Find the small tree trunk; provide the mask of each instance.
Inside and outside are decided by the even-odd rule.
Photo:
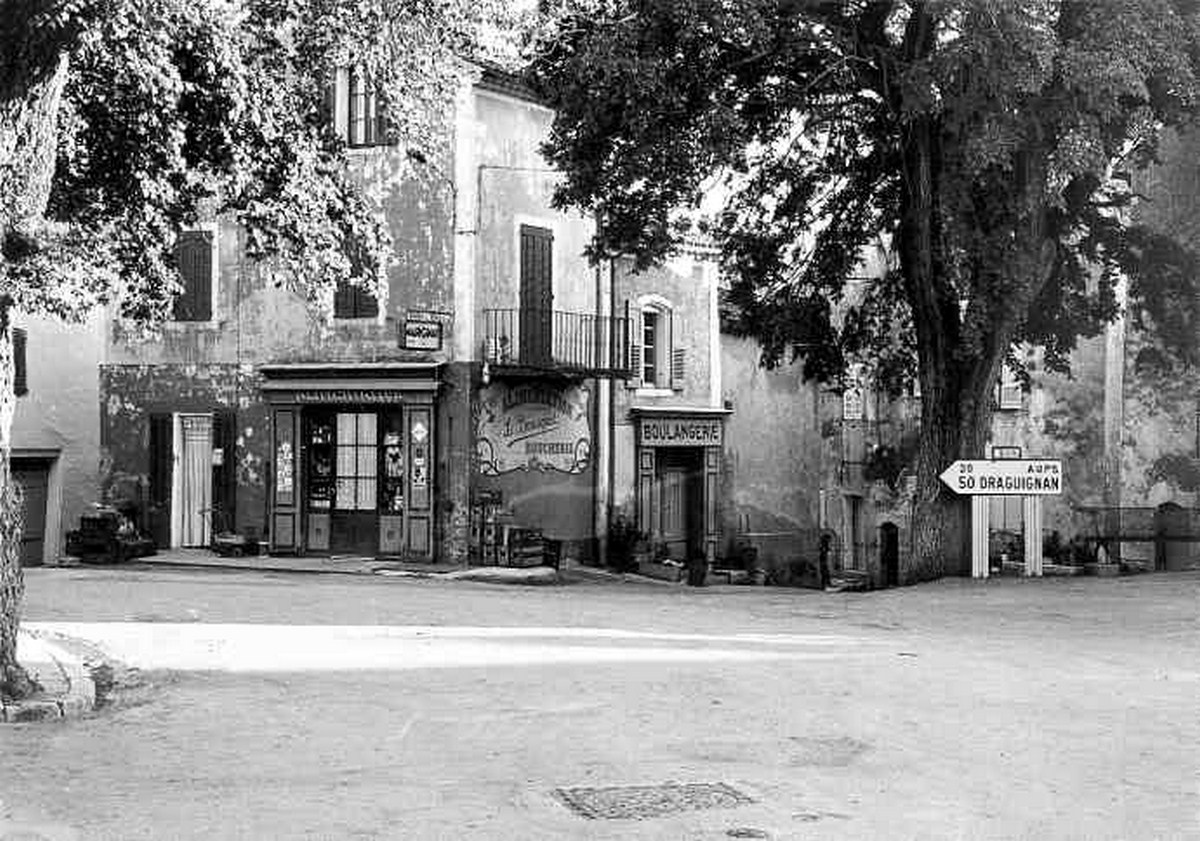
[[[15,404],[11,331],[9,327],[9,304],[0,301],[0,696],[7,698],[22,698],[37,689],[17,660],[16,643],[24,585],[20,559],[22,525],[19,493],[12,479],[10,464],[12,423]]]

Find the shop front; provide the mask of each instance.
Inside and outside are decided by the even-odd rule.
[[[715,557],[719,538],[720,516],[720,476],[725,416],[729,413],[724,409],[664,407],[636,407],[632,409],[637,437],[635,478],[639,530],[649,534],[660,553],[682,562],[701,555],[711,564]]]
[[[302,364],[263,366],[263,391],[272,409],[272,485],[269,497],[270,548],[272,552],[373,556],[398,556],[431,560],[434,554],[435,440],[438,367],[436,363],[367,363],[338,365]]]

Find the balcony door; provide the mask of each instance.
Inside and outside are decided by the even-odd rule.
[[[520,229],[520,362],[533,365],[546,365],[552,361],[553,288],[552,271],[553,234],[549,229],[523,225]]]

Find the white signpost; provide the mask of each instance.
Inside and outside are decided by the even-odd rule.
[[[1009,460],[958,460],[939,476],[956,494],[972,496],[972,577],[987,578],[989,573],[988,518],[988,496],[1023,496],[1025,551],[1025,575],[1042,576],[1042,496],[1061,494],[1063,481],[1062,466],[1060,460],[1040,459],[1013,459]]]

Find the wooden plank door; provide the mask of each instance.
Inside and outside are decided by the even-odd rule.
[[[301,547],[299,541],[300,527],[298,502],[300,498],[298,449],[299,433],[299,410],[290,408],[275,410],[273,414],[272,433],[272,447],[273,459],[272,468],[270,549],[274,552],[298,552]]]
[[[43,562],[44,554],[49,475],[49,465],[43,462],[35,462],[28,464],[14,463],[12,473],[13,480],[20,489],[22,496],[23,525],[21,543],[20,561],[22,566],[40,566]]]
[[[552,361],[553,289],[552,267],[553,235],[549,229],[522,225],[520,231],[520,359],[523,364],[545,365]]]
[[[149,503],[144,524],[158,549],[167,549],[171,544],[171,501],[173,482],[173,416],[169,413],[155,413],[150,415],[149,438]]]
[[[433,555],[433,514],[432,507],[434,475],[433,470],[433,406],[423,406],[406,407],[408,483],[406,518],[407,551],[415,556],[427,558]]]

